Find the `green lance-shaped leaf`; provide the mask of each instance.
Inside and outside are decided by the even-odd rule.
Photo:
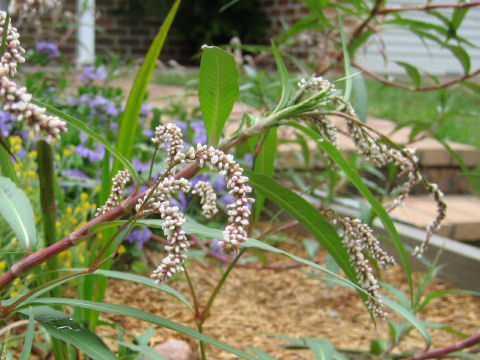
[[[19,360],[28,360],[30,356],[32,346],[33,342],[34,332],[35,334],[34,327],[34,317],[32,313],[30,313],[29,318],[29,322],[25,336],[25,340],[21,354]]]
[[[274,163],[277,151],[277,129],[276,127],[269,130],[267,134],[260,153],[255,159],[254,168],[255,173],[259,174],[263,174],[267,176],[272,177],[274,172]],[[258,222],[264,204],[265,198],[263,194],[259,193],[258,192],[254,206],[255,206],[255,221]]]
[[[36,231],[33,211],[30,202],[25,194],[8,178],[4,177],[0,177],[0,213],[7,222],[20,242],[26,250],[33,248],[36,242]]]
[[[249,178],[249,183],[257,191],[263,193],[266,198],[274,202],[296,219],[312,233],[320,244],[329,252],[351,281],[356,284],[358,283],[356,273],[350,262],[349,256],[346,250],[342,245],[342,241],[335,230],[325,219],[319,211],[304,199],[287,188],[282,186],[266,176],[257,174],[247,171],[246,174]],[[361,297],[365,300],[365,294],[357,289]]]
[[[95,360],[104,360],[117,359],[114,353],[109,350],[109,349],[97,335],[82,327],[71,318],[62,312],[51,308],[47,306],[40,306],[21,311],[25,315],[33,315],[35,319],[53,337],[71,344],[78,348],[91,358]],[[61,301],[55,305],[64,305]]]
[[[120,122],[119,130],[117,140],[116,149],[129,160],[133,151],[134,142],[138,123],[139,112],[147,90],[147,86],[158,57],[163,47],[167,35],[181,1],[182,0],[176,0],[171,8],[153,41],[138,72],[129,94],[125,109]],[[115,160],[112,167],[112,174],[116,174],[121,169],[121,165],[119,161]]]
[[[32,301],[29,305],[52,305],[57,304],[90,309],[95,311],[121,315],[145,321],[177,332],[197,339],[201,341],[214,346],[245,359],[250,360],[256,360],[254,357],[241,350],[215,339],[198,332],[188,327],[159,316],[125,305],[101,303],[83,300],[62,298],[40,298]],[[101,359],[110,359],[108,356]]]
[[[199,100],[209,145],[217,145],[225,124],[239,95],[239,91],[238,74],[233,56],[220,48],[206,45],[201,48],[203,52],[200,66],[199,81]]]
[[[450,45],[444,45],[448,48],[461,64],[464,70],[465,74],[469,74],[471,66],[471,62],[470,57],[467,51],[461,47],[460,46]]]
[[[272,40],[271,48],[272,46],[272,51],[276,64],[278,74],[280,78],[280,82],[282,87],[281,96],[280,100],[275,109],[274,112],[278,112],[287,106],[290,100],[292,89],[290,82],[288,71],[274,42]]]
[[[420,87],[421,85],[421,76],[419,70],[414,66],[406,62],[400,61],[396,61],[396,62],[399,66],[403,67],[413,82],[415,87]]]

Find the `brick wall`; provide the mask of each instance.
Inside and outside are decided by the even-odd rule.
[[[161,23],[160,19],[153,15],[143,18],[140,22],[132,21],[126,9],[126,0],[96,0],[97,17],[96,21],[98,28],[96,35],[96,50],[98,55],[109,55],[116,53],[123,59],[129,59],[143,57],[146,53]],[[290,25],[309,13],[303,4],[295,0],[260,0],[261,8],[270,19],[271,25],[268,38],[279,33],[285,25]],[[21,39],[26,48],[31,48],[40,40],[56,41],[64,35],[68,28],[67,24],[53,23],[45,19],[43,27],[31,25],[18,25],[21,35]],[[173,58],[181,62],[188,59],[182,42],[171,33],[167,38],[161,57],[166,60]],[[62,44],[60,50],[65,54],[73,59],[75,50],[75,33],[66,42]],[[71,12],[75,11],[75,0],[65,0],[65,8]],[[38,31],[41,27],[44,31]]]

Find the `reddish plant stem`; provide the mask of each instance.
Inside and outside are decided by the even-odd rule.
[[[352,66],[357,68],[369,76],[379,81],[384,84],[394,87],[407,90],[416,91],[429,91],[441,89],[451,86],[480,74],[480,69],[455,79],[453,79],[444,83],[435,85],[421,87],[417,87],[400,83],[393,82],[387,80],[381,76],[369,70],[355,62],[352,62]]]
[[[451,8],[468,8],[473,7],[480,6],[480,1],[473,1],[471,2],[454,3],[436,4],[431,4],[433,3],[422,5],[410,5],[397,7],[383,8],[377,11],[378,14],[385,14],[397,12],[414,11],[424,11],[436,9]]]
[[[455,351],[461,350],[468,347],[472,346],[480,342],[480,333],[479,333],[461,341],[445,347],[432,350],[421,353],[404,359],[405,360],[418,360],[434,358],[439,358]]]

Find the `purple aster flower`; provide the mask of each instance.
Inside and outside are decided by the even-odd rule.
[[[132,164],[135,169],[140,172],[145,172],[149,171],[150,167],[150,163],[148,162],[143,163],[139,160],[135,158],[132,160]]]
[[[195,145],[199,143],[203,145],[204,144],[206,144],[207,140],[206,131],[204,125],[202,121],[192,121],[190,124],[194,134],[192,139],[192,143]]]
[[[250,153],[246,153],[243,158],[243,160],[248,167],[251,167],[253,163],[253,161],[252,157]]]
[[[107,115],[115,117],[118,116],[119,112],[119,110],[115,105],[114,103],[109,101],[104,107],[103,109]]]
[[[150,105],[146,104],[142,104],[140,110],[139,115],[140,119],[142,119],[147,118],[152,109],[152,107]]]
[[[142,249],[144,245],[145,242],[149,240],[152,234],[152,233],[148,227],[140,227],[140,228],[133,231],[125,237],[125,240],[130,241],[128,242],[135,243],[136,249]]]
[[[103,80],[107,77],[107,73],[104,67],[102,66],[98,67],[92,66],[87,66],[85,67],[84,67],[82,72],[79,76],[79,80],[86,82],[99,79],[99,80]]]
[[[214,190],[218,192],[219,191],[224,191],[226,188],[226,181],[223,176],[218,176],[215,182],[214,182],[212,186]]]
[[[67,104],[70,106],[74,106],[78,105],[78,99],[73,96],[69,96],[67,99]]]
[[[85,146],[83,144],[79,145],[75,148],[75,153],[93,162],[102,160],[104,156],[105,152],[104,146],[101,144],[97,144],[95,150],[90,149]]]
[[[193,177],[190,182],[191,182],[192,189],[198,182],[203,181],[209,182],[210,180],[210,175],[205,173],[201,174],[200,174]]]
[[[154,134],[154,133],[155,132],[150,129],[144,129],[143,132],[144,136],[148,138],[152,138]]]
[[[184,135],[186,134],[187,130],[187,123],[185,121],[177,120],[175,121],[175,125],[177,125],[181,130]]]
[[[82,179],[89,179],[89,177],[84,174],[81,170],[77,169],[71,169],[69,170],[62,170],[62,176],[69,177],[77,178]]]
[[[49,58],[55,58],[61,55],[60,54],[60,53],[57,45],[53,43],[45,41],[40,41],[36,46],[36,51],[40,53],[46,54]]]
[[[8,137],[9,134],[13,125],[13,120],[10,113],[0,110],[0,129],[1,133],[4,137]]]
[[[81,131],[79,135],[80,139],[80,140],[82,144],[86,142],[88,139],[88,135],[86,133],[82,132]]]

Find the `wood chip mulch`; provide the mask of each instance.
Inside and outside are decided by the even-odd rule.
[[[388,327],[386,322],[378,321],[376,327],[357,294],[352,290],[338,286],[328,286],[320,280],[310,278],[298,269],[274,271],[239,268],[233,270],[212,307],[211,315],[204,325],[204,333],[219,340],[245,350],[250,345],[267,351],[278,359],[292,360],[301,359],[315,359],[307,350],[290,350],[282,347],[286,342],[267,335],[275,334],[298,338],[303,337],[328,338],[336,347],[353,349],[368,350],[372,339],[379,338],[388,339]],[[109,280],[106,302],[129,305],[155,314],[194,328],[195,324],[191,313],[182,303],[166,294],[144,286],[124,281]],[[480,331],[480,299],[470,295],[456,294],[442,297],[430,302],[420,316],[421,320],[443,324],[470,335]],[[221,275],[220,270],[214,262],[209,260],[207,265],[193,260],[188,268],[200,303],[205,304]],[[140,334],[148,328],[151,324],[116,315],[102,314],[103,319],[118,323],[135,334]],[[183,339],[189,342],[194,352],[198,354],[198,345],[195,340],[156,326],[150,345],[154,346],[162,343],[169,338]],[[382,272],[383,280],[408,293],[408,286],[401,268],[397,266]],[[462,340],[460,336],[437,329],[429,329],[432,339],[432,348],[441,347]],[[423,339],[415,330],[397,349],[397,351],[422,350],[425,346]],[[207,353],[210,359],[233,359],[237,357],[207,344]],[[191,300],[187,283],[183,274],[179,280],[168,284]],[[428,288],[428,292],[453,288],[453,286],[436,279]],[[289,259],[273,256],[268,256],[275,265],[288,263]],[[99,327],[98,335],[114,335],[110,327]],[[289,246],[286,250],[305,256],[299,248]],[[150,253],[149,257],[159,261],[163,254]],[[389,310],[391,319],[400,320],[393,312]],[[420,273],[415,273],[416,280],[420,279]]]

